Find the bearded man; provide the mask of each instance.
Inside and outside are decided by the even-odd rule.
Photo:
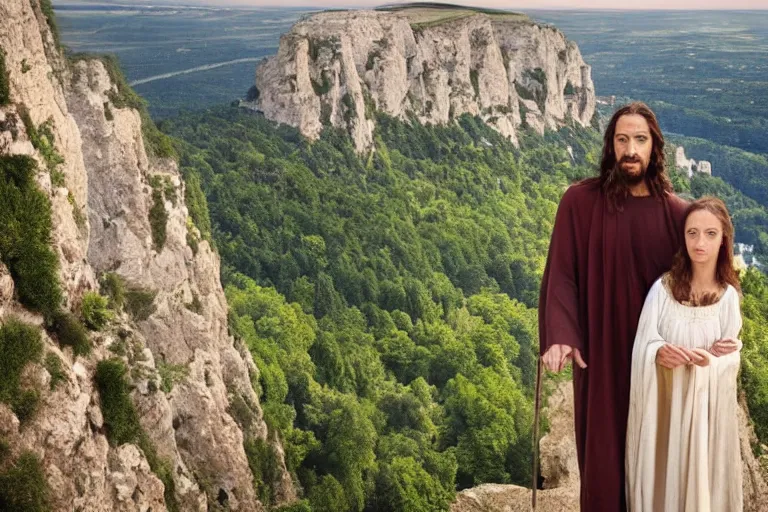
[[[625,489],[625,441],[627,425],[632,348],[644,299],[652,284],[669,268],[681,242],[682,220],[687,203],[674,194],[665,168],[664,139],[654,114],[645,104],[637,102],[624,106],[614,114],[606,130],[599,175],[572,185],[565,193],[558,208],[540,293],[539,316],[541,363],[551,371],[560,372],[569,360],[574,361],[573,370],[576,444],[581,481],[580,503],[582,512],[616,512],[626,510]]]

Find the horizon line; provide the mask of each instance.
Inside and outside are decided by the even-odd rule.
[[[178,8],[235,9],[274,9],[303,8],[316,11],[333,10],[374,10],[389,7],[406,6],[411,3],[423,3],[421,2],[385,3],[378,5],[367,6],[358,4],[334,5],[319,5],[315,2],[305,0],[289,4],[277,4],[251,5],[240,3],[227,4],[174,2],[173,0],[156,0],[156,2],[111,2],[107,0],[62,0],[54,3],[53,8],[69,6],[108,6],[112,7],[149,8],[169,7]],[[536,7],[506,8],[493,7],[501,11],[517,12],[534,11],[581,11],[604,12],[746,12],[755,12],[768,11],[768,5],[763,6],[734,8],[730,7],[684,8],[680,7],[656,7],[652,8],[632,7],[597,7],[565,5],[563,6],[546,6]],[[444,3],[448,5],[457,5],[461,7],[482,9],[484,6]],[[438,4],[445,2],[432,2]]]

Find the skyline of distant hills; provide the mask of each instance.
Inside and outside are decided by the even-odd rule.
[[[768,148],[768,94],[765,87],[768,65],[763,57],[768,51],[768,12],[670,12],[526,11],[534,20],[553,24],[579,45],[585,61],[590,64],[597,94],[601,96],[617,95],[652,102],[669,119],[667,130],[705,138],[711,132],[717,142],[767,154]],[[276,9],[181,9],[168,7],[116,9],[101,1],[96,4],[79,0],[77,7],[69,0],[56,7],[64,44],[74,52],[116,53],[129,81],[180,72],[186,73],[135,86],[137,91],[149,101],[152,115],[161,119],[181,110],[225,103],[244,96],[253,81],[257,60],[276,52],[279,39],[308,10],[292,8]],[[207,69],[212,63],[220,67]]]

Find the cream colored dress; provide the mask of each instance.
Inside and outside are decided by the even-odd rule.
[[[722,357],[712,356],[708,368],[689,365],[670,370],[655,364],[657,351],[666,342],[690,348],[708,349],[716,341],[723,338],[737,339],[742,325],[739,293],[730,285],[716,304],[700,307],[685,306],[677,302],[660,278],[652,287],[644,304],[633,349],[630,399],[627,438],[626,470],[627,503],[630,512],[740,512],[743,508],[742,473],[737,421],[737,374],[739,369],[741,342],[738,351]]]

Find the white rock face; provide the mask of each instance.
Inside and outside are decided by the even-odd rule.
[[[37,1],[13,0],[0,2],[0,48],[4,51],[12,104],[0,108],[0,155],[28,155],[39,162],[38,184],[52,203],[53,245],[61,264],[60,278],[68,310],[76,309],[84,292],[99,289],[97,275],[115,271],[129,286],[154,292],[154,313],[136,322],[123,313],[103,332],[92,335],[94,350],[88,358],[74,357],[70,348],[62,350],[44,334],[46,350],[60,357],[65,378],[54,390],[50,389],[51,375],[40,365],[30,365],[25,373],[30,384],[41,391],[41,410],[22,427],[8,407],[0,403],[0,435],[11,444],[13,455],[29,449],[40,457],[51,489],[53,511],[165,510],[163,482],[151,471],[144,453],[135,445],[109,446],[93,373],[99,360],[115,357],[115,346],[124,345],[121,356],[128,366],[133,400],[141,423],[161,459],[170,464],[179,510],[203,511],[216,507],[218,499],[231,510],[256,511],[264,509],[254,492],[252,475],[243,449],[244,432],[229,413],[231,397],[239,395],[253,410],[248,435],[264,439],[268,436],[258,399],[251,385],[251,372],[258,372],[247,350],[238,350],[227,331],[227,304],[220,281],[220,260],[205,240],[193,252],[187,236],[200,237],[195,227],[189,227],[183,182],[175,162],[147,156],[138,111],[116,107],[109,96],[117,91],[101,61],[81,61],[69,67],[57,49]],[[36,128],[48,121],[56,151],[63,159],[64,187],[54,187],[41,152],[34,148],[23,122],[24,111]],[[42,317],[26,312],[13,298],[14,283],[7,268],[0,264],[0,321],[12,314],[33,325],[42,325]],[[163,206],[167,215],[165,244],[154,246],[149,214],[154,202],[151,180],[159,180],[165,192]],[[282,446],[275,445],[282,476],[277,483],[277,505],[294,501],[297,497],[284,463]],[[159,366],[172,365],[184,371],[168,394],[160,390]]]
[[[711,162],[702,160],[698,162],[697,169],[698,172],[709,175],[710,177],[712,174],[712,167]]]
[[[688,159],[685,154],[685,150],[683,146],[677,146],[675,154],[675,164],[677,168],[685,172],[689,178],[693,176],[694,172],[698,172],[712,176],[712,169],[711,162],[702,160],[702,161],[697,162],[693,159]]]
[[[675,151],[675,164],[677,168],[685,172],[689,178],[693,176],[693,166],[695,165],[695,161],[686,157],[685,152],[685,148],[682,146],[678,146]]]
[[[555,28],[538,25],[523,17],[491,16],[477,13],[423,28],[412,26],[406,14],[393,12],[369,11],[321,12],[297,23],[281,40],[277,55],[266,59],[257,67],[256,82],[260,97],[250,106],[263,112],[268,118],[297,127],[306,137],[317,138],[324,125],[347,128],[360,152],[372,147],[374,126],[370,110],[376,109],[399,118],[414,116],[423,123],[445,123],[465,113],[478,116],[511,140],[516,141],[516,130],[524,122],[540,132],[561,126],[569,117],[583,125],[589,125],[595,110],[595,97],[590,68],[583,60],[577,46]]]
[[[38,179],[42,188],[50,193],[54,220],[53,242],[61,264],[61,282],[70,304],[79,300],[83,289],[95,287],[95,277],[85,262],[87,247],[88,225],[78,226],[74,219],[73,208],[83,209],[87,201],[87,178],[80,150],[82,144],[79,131],[66,103],[61,82],[56,79],[56,73],[60,71],[61,63],[50,63],[45,49],[54,47],[52,36],[39,9],[33,10],[28,0],[0,1],[0,45],[5,51],[5,66],[9,77],[12,106],[3,108],[0,114],[0,124],[4,133],[0,137],[0,150],[9,154],[33,155],[34,149],[30,143],[17,106],[24,105],[32,123],[37,127],[47,122],[51,124],[58,152],[66,157],[58,169],[63,173],[67,188],[53,189],[47,173],[41,173]],[[35,157],[45,166],[40,154]]]

